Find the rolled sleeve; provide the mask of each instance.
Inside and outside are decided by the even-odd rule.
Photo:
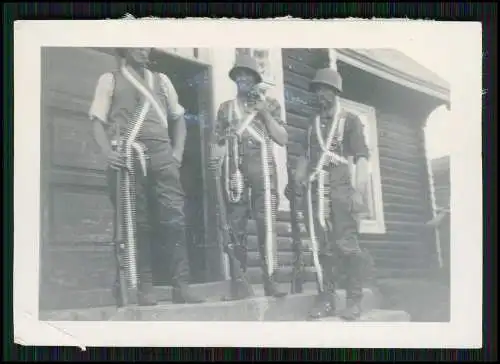
[[[111,106],[111,102],[113,94],[114,84],[114,78],[112,73],[104,73],[99,78],[94,92],[94,96],[89,110],[89,118],[92,119],[98,118],[103,123],[108,123],[108,114]]]
[[[176,90],[169,77],[162,73],[160,73],[160,77],[161,87],[166,100],[168,112],[168,116],[174,120],[184,116],[185,111],[184,106],[180,105],[178,95]]]
[[[347,137],[348,147],[347,154],[354,157],[355,162],[360,158],[364,157],[368,159],[370,155],[369,150],[365,136],[364,131],[364,125],[358,117],[350,117],[348,121]]]
[[[282,126],[285,126],[285,122],[282,117],[282,109],[280,104],[277,100],[273,98],[270,98],[266,101],[268,101],[268,105],[270,113],[270,114],[277,123]]]

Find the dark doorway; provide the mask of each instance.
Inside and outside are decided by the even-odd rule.
[[[181,170],[181,180],[185,194],[186,235],[191,272],[191,282],[196,283],[206,282],[207,278],[205,274],[206,269],[205,244],[205,228],[207,206],[205,201],[204,184],[204,131],[205,118],[210,115],[210,91],[208,73],[208,67],[201,64],[184,59],[180,57],[163,53],[155,52],[152,56],[152,69],[165,74],[170,78],[178,94],[180,104],[185,108],[185,115],[187,134]],[[164,258],[169,256],[168,252],[154,252],[154,272],[156,286],[169,284],[169,265]]]

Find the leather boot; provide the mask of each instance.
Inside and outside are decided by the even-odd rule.
[[[174,286],[172,294],[172,302],[176,304],[186,304],[184,303],[192,304],[196,304],[205,302],[205,300],[194,293],[188,284],[178,284],[178,285]]]
[[[240,263],[240,259],[236,259],[236,254],[230,254],[234,257],[229,259],[230,277],[231,275],[230,288],[230,295],[222,297],[222,301],[229,301],[240,300],[251,297],[255,295],[252,286],[248,280],[244,271],[244,267]],[[231,249],[232,247],[227,248]]]
[[[173,279],[172,278],[173,283],[172,302],[177,304],[190,303],[201,303],[206,301],[195,294],[189,286],[189,269],[187,257],[187,251],[184,246],[180,244],[175,244],[173,251],[172,259]]]
[[[264,280],[264,284],[263,282],[265,296],[271,296],[277,298],[285,297],[288,293],[285,291],[280,289],[276,281],[275,280],[275,275],[268,276],[267,272],[263,274]]]
[[[353,321],[359,319],[362,313],[362,308],[361,304],[363,296],[363,290],[362,286],[363,280],[363,260],[364,258],[361,253],[346,257],[347,270],[346,307],[343,311],[339,313],[339,317],[347,321]]]
[[[268,271],[268,267],[266,257],[265,247],[263,244],[259,244],[259,248],[261,260],[261,267],[262,271],[264,292],[265,296],[272,297],[280,298],[285,296],[289,293],[280,289],[275,279],[276,273],[269,275]]]
[[[152,272],[141,272],[139,280],[137,298],[138,305],[143,306],[154,306],[158,304],[154,290],[154,287],[152,281]]]
[[[324,291],[319,293],[312,308],[309,313],[309,319],[314,320],[320,319],[324,317],[335,316],[336,305],[335,302],[335,294],[329,289],[328,291]]]
[[[252,287],[247,280],[242,278],[236,279],[231,279],[230,286],[230,295],[222,297],[224,301],[230,301],[241,300],[252,297],[255,295]]]
[[[347,321],[354,321],[360,318],[362,311],[361,304],[360,300],[356,299],[353,299],[349,298],[346,302],[346,309],[339,313],[339,317]]]
[[[333,275],[333,258],[329,256],[320,256],[320,261],[323,272],[323,291],[320,291],[312,308],[309,313],[309,319],[314,320],[320,319],[324,317],[335,316],[336,312],[336,287]],[[318,285],[318,291],[319,289],[319,283]]]

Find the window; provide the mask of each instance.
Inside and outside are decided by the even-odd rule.
[[[369,168],[370,176],[367,196],[370,215],[361,222],[360,232],[366,234],[385,234],[385,228],[380,171],[378,147],[378,134],[375,109],[369,106],[358,103],[345,99],[341,99],[341,104],[344,109],[357,115],[360,119],[364,126],[365,137],[370,151]],[[355,167],[351,162],[350,166],[354,183],[355,177]]]

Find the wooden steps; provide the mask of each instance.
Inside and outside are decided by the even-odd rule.
[[[104,320],[119,321],[302,321],[306,320],[308,312],[313,304],[317,292],[314,286],[306,283],[304,293],[289,295],[283,298],[275,298],[265,297],[261,285],[255,286],[256,297],[240,301],[224,302],[220,298],[227,293],[228,286],[226,283],[226,290],[219,292],[212,290],[207,302],[200,304],[172,304],[171,302],[162,300],[159,305],[150,307],[142,307],[134,305],[121,309],[111,306],[96,308],[66,310],[44,311],[40,313],[40,320],[59,321],[100,321]],[[362,303],[363,310],[368,312],[380,306],[380,298],[377,293],[369,289],[364,289],[364,295]],[[345,307],[345,290],[337,290],[337,306],[340,310]],[[201,285],[195,288],[198,294],[202,289],[210,292],[209,287],[200,287]],[[283,285],[281,289],[289,289],[289,285]]]

